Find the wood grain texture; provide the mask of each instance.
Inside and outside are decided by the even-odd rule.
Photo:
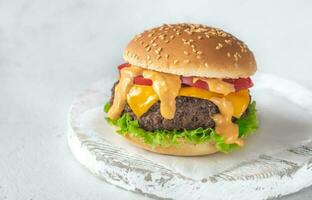
[[[271,155],[262,155],[252,160],[244,162],[232,168],[213,175],[208,177],[203,177],[199,180],[171,170],[159,164],[153,162],[135,154],[127,152],[127,150],[112,144],[102,136],[93,131],[85,130],[80,126],[79,116],[89,109],[97,105],[107,94],[98,87],[104,82],[99,82],[83,92],[74,102],[70,110],[69,117],[68,143],[75,157],[86,167],[93,173],[102,179],[121,188],[143,194],[156,199],[255,199],[268,199],[295,192],[312,184],[312,144],[311,142]]]

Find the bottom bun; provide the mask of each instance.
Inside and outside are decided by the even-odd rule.
[[[193,144],[183,139],[180,139],[179,142],[180,143],[178,147],[175,146],[163,147],[158,146],[154,148],[147,144],[141,139],[132,136],[128,134],[125,137],[129,142],[140,148],[142,148],[149,151],[161,154],[171,155],[180,156],[198,156],[212,154],[218,152],[218,150],[215,146],[215,143],[211,142],[207,142],[202,144]]]

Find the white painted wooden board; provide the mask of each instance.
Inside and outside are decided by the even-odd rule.
[[[257,100],[261,125],[259,132],[247,140],[247,146],[243,149],[228,155],[218,154],[204,157],[186,158],[181,158],[169,156],[161,156],[138,149],[127,144],[106,124],[102,110],[103,104],[109,97],[112,80],[101,80],[82,92],[80,96],[75,100],[69,114],[69,122],[68,139],[69,145],[75,157],[81,163],[93,173],[106,181],[122,188],[157,198],[186,199],[266,199],[284,195],[295,192],[312,184],[312,145],[310,133],[312,132],[311,122],[312,116],[312,92],[297,84],[268,74],[260,74],[255,77],[255,87],[252,94]],[[306,114],[302,115],[303,110]]]

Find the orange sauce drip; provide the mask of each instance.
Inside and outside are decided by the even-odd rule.
[[[193,78],[193,82],[194,84],[197,80],[201,80],[207,83],[209,88],[209,91],[218,93],[226,95],[232,92],[236,92],[235,91],[234,85],[223,81],[222,79],[212,78]]]
[[[136,67],[127,67],[120,70],[120,76],[119,83],[116,85],[114,93],[115,94],[113,103],[108,113],[108,117],[112,119],[118,119],[122,112],[126,103],[126,98],[127,94],[132,86],[134,78],[142,74],[143,70],[142,68]]]
[[[215,128],[216,132],[225,138],[225,143],[228,144],[236,143],[240,146],[244,146],[244,142],[242,139],[238,138],[239,134],[239,130],[238,125],[232,122],[232,118],[234,110],[233,107],[232,103],[224,98],[213,97],[212,99],[211,97],[211,101],[218,106],[220,113],[213,116],[211,117],[214,119],[215,123]]]
[[[181,87],[181,83],[180,76],[159,72],[149,70],[145,70],[143,73],[143,77],[146,78],[151,79],[153,82],[153,88],[155,92],[158,96],[161,102],[160,107],[160,111],[162,116],[166,119],[173,119],[175,114],[176,108],[176,103],[175,99],[178,95]]]

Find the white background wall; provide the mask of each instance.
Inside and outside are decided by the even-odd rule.
[[[71,101],[79,91],[95,81],[105,76],[116,76],[116,64],[122,62],[122,50],[133,35],[147,28],[165,23],[184,22],[201,23],[221,28],[232,33],[247,43],[254,53],[257,59],[259,71],[273,73],[296,81],[312,89],[311,73],[312,69],[312,1],[306,0],[288,1],[284,0],[272,1],[267,0],[253,1],[247,0],[225,1],[186,1],[116,0],[107,1],[83,0],[0,0],[0,195],[0,199],[102,199],[113,196],[117,199],[143,199],[143,197],[119,189],[100,181],[79,165],[71,155],[66,143],[66,116]],[[299,193],[282,199],[309,199],[312,195],[312,187]]]

